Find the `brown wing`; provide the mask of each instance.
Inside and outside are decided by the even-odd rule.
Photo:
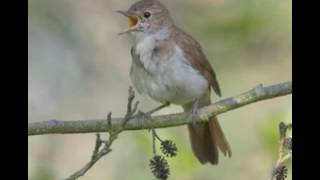
[[[192,66],[196,69],[208,80],[210,85],[218,96],[221,96],[221,93],[219,85],[214,71],[202,50],[200,44],[189,35],[181,30],[177,27],[174,27],[174,31],[172,39],[173,38],[174,38],[178,45],[184,52],[185,56]]]

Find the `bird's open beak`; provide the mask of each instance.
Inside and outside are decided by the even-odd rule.
[[[120,35],[130,32],[133,30],[134,30],[138,27],[137,26],[139,20],[139,16],[138,16],[135,14],[131,13],[127,11],[115,11],[117,12],[127,17],[128,17],[128,29],[118,34]]]

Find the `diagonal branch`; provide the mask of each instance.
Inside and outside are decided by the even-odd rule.
[[[109,141],[105,141],[101,140],[100,135],[101,134],[97,134],[96,137],[96,142],[94,150],[90,161],[84,166],[79,170],[74,173],[69,177],[63,180],[74,180],[84,175],[99,159],[105,155],[111,152],[111,148],[110,147],[112,143],[115,138],[111,138],[112,136],[110,135]],[[98,150],[101,148],[102,146],[102,150]]]
[[[99,133],[96,134],[96,138],[95,147],[91,156],[91,160],[87,163],[79,170],[75,172],[67,178],[63,180],[74,180],[82,176],[93,167],[93,166],[98,160],[112,151],[111,146],[116,139],[117,139],[119,134],[122,132],[123,128],[115,130],[109,131],[109,137],[107,141],[101,140],[100,135]],[[123,127],[127,124],[132,117],[136,111],[139,103],[138,101],[134,102],[135,95],[133,89],[132,91],[132,87],[130,87],[128,92],[129,92],[128,100],[127,111],[121,125]],[[112,126],[111,119],[112,119],[111,115],[111,111],[107,117],[107,121],[109,126]],[[134,107],[132,108],[133,103]]]
[[[126,117],[122,118],[111,118],[110,122],[105,119],[97,120],[88,120],[66,121],[51,120],[47,121],[30,123],[28,125],[28,136],[34,135],[53,134],[87,133],[108,132],[120,129],[124,131],[127,130],[134,130],[158,128],[172,127],[192,123],[192,118],[190,113],[176,113],[178,114],[160,115],[145,119],[143,127],[141,125],[142,118],[146,118],[137,115],[131,118],[129,122],[127,122],[125,126],[122,126],[122,122],[126,121]],[[237,96],[226,98],[199,110],[199,115],[194,119],[198,122],[208,121],[210,117],[244,106],[248,104],[277,97],[287,95],[292,93],[292,81],[288,82],[282,83],[264,87],[263,85],[259,85],[251,90]]]

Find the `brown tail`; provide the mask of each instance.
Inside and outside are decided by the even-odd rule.
[[[218,147],[224,155],[231,157],[232,153],[229,144],[226,139],[218,121],[216,117],[212,117],[209,122],[200,124],[192,125],[188,125],[188,129],[189,131],[191,144],[193,151],[195,155],[202,164],[209,162],[214,165],[218,164]],[[199,107],[202,107],[206,105],[210,104],[210,97],[207,96],[199,100]],[[184,110],[190,112],[190,105],[186,105],[188,106],[184,106]]]

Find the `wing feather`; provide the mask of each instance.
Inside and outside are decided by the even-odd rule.
[[[221,96],[221,91],[214,71],[208,60],[203,52],[201,47],[200,44],[189,35],[177,27],[173,27],[175,28],[172,38],[174,38],[177,44],[184,52],[184,54],[186,58],[194,68],[198,70],[209,82],[210,85],[218,96]]]

